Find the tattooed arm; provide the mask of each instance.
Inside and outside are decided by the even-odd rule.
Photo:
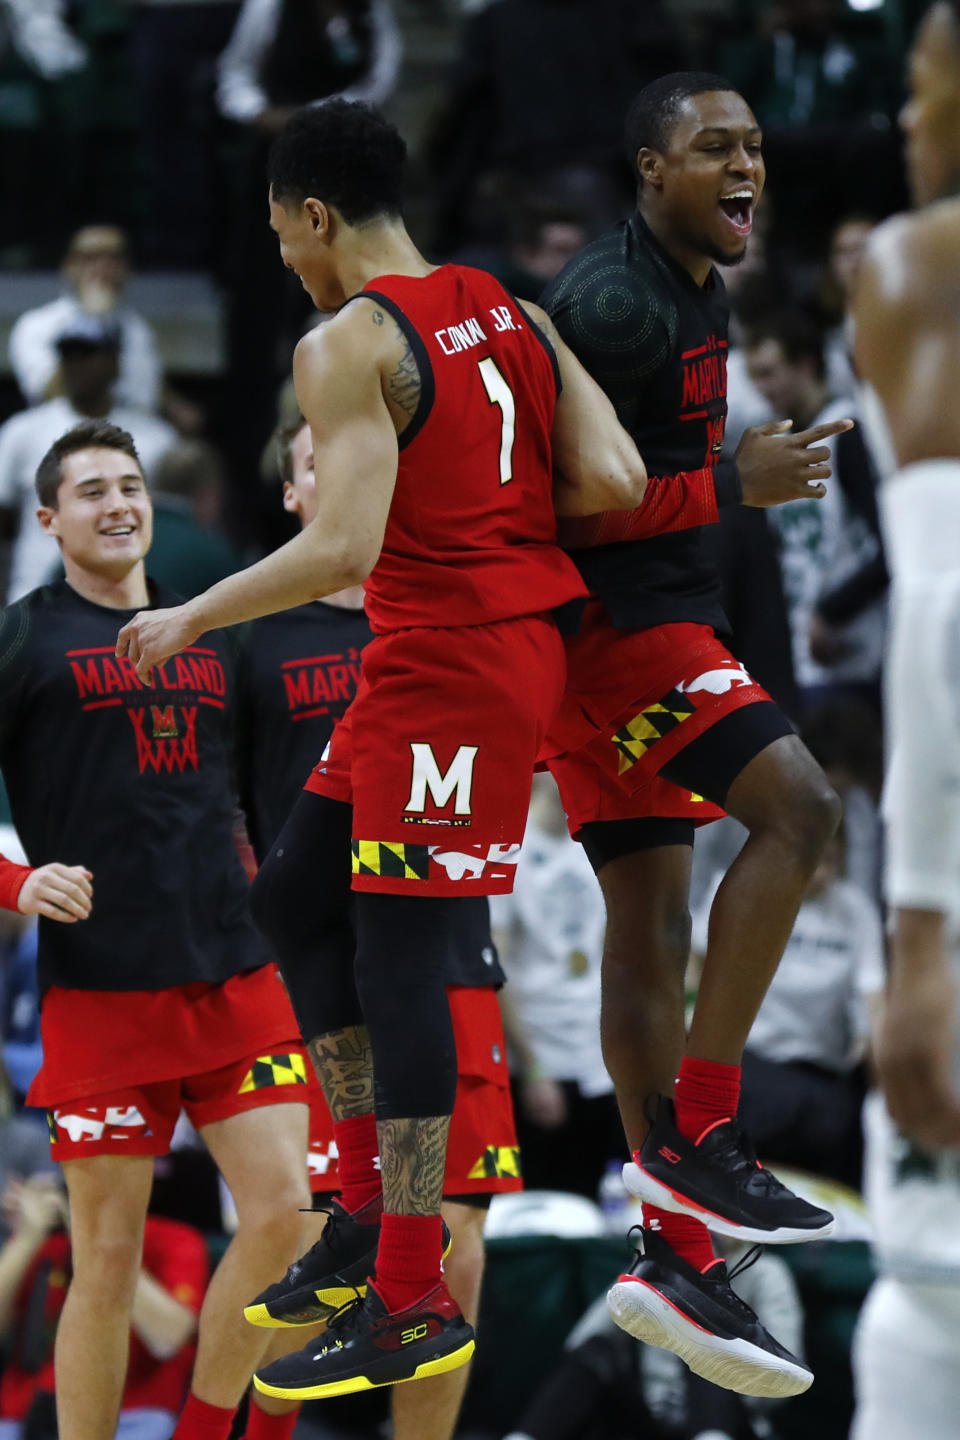
[[[398,443],[394,415],[410,387],[404,368],[404,339],[395,323],[385,324],[383,314],[368,303],[351,305],[299,341],[294,360],[294,378],[300,407],[312,430],[318,506],[316,517],[294,539],[258,563],[222,581],[181,607],[139,613],[118,635],[118,654],[129,654],[142,680],[153,666],[192,643],[204,632],[305,603],[366,580],[379,557],[397,475]]]

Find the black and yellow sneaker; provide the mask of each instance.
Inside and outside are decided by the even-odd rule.
[[[368,1277],[374,1270],[380,1231],[382,1199],[378,1196],[352,1215],[335,1199],[331,1199],[329,1217],[321,1238],[297,1261],[289,1267],[283,1279],[267,1287],[244,1310],[245,1318],[254,1325],[269,1328],[285,1328],[311,1325],[327,1320],[344,1305],[365,1292]],[[444,1222],[442,1229],[443,1258],[448,1255],[451,1245],[450,1231]]]
[[[711,1231],[735,1239],[759,1243],[789,1243],[825,1238],[833,1232],[833,1214],[800,1198],[761,1165],[735,1117],[715,1124],[695,1143],[683,1136],[676,1127],[673,1102],[660,1096],[652,1127],[635,1159],[623,1167],[623,1182],[629,1193],[649,1204],[702,1221]]]
[[[641,1230],[641,1249],[633,1266],[612,1286],[607,1297],[608,1310],[618,1326],[636,1338],[679,1355],[694,1373],[719,1386],[750,1396],[786,1397],[804,1392],[813,1381],[812,1372],[765,1330],[753,1310],[735,1294],[729,1282],[751,1259],[730,1271],[721,1259],[702,1274],[675,1254],[658,1234]]]
[[[352,1215],[335,1199],[331,1199],[329,1217],[321,1238],[298,1260],[289,1267],[283,1279],[267,1287],[244,1310],[245,1318],[254,1325],[270,1328],[281,1328],[311,1325],[328,1319],[345,1304],[364,1292],[367,1279],[374,1269],[380,1232],[382,1198],[378,1196]]]
[[[364,1296],[357,1296],[333,1315],[325,1332],[300,1351],[271,1363],[253,1377],[256,1390],[278,1398],[304,1400],[342,1395],[436,1375],[459,1367],[471,1359],[475,1346],[474,1334],[443,1282],[409,1308],[391,1315],[371,1280]]]

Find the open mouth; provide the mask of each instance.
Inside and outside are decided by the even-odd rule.
[[[753,220],[753,191],[744,189],[721,198],[719,204],[724,215],[739,236],[746,236],[751,233]]]

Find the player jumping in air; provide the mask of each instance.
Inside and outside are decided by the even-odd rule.
[[[257,1388],[284,1397],[322,1396],[441,1373],[469,1360],[474,1336],[441,1281],[441,1208],[447,1134],[458,1072],[443,972],[461,897],[509,891],[523,831],[532,770],[564,686],[563,645],[549,611],[584,593],[576,568],[555,545],[556,516],[636,506],[646,484],[643,463],[604,396],[536,308],[521,306],[483,272],[430,265],[416,250],[399,215],[405,145],[395,130],[366,106],[334,101],[295,116],[272,153],[270,211],[283,256],[321,309],[340,312],[300,342],[293,367],[298,399],[312,430],[319,505],[314,521],[276,553],[173,611],[141,614],[122,629],[117,646],[142,675],[214,626],[250,619],[364,582],[374,640],[365,652],[359,692],[307,786],[328,809],[313,865],[317,880],[303,900],[318,941],[299,974],[286,975],[308,1035],[331,1111],[351,1213],[384,1193],[374,1276],[365,1294],[332,1321],[325,1340],[258,1373]],[[268,933],[285,925],[273,904],[288,857],[279,843],[257,876],[257,914]]]
[[[830,453],[819,442],[851,425],[845,420],[792,435],[787,421],[747,430],[733,462],[720,461],[726,406],[727,301],[716,263],[731,264],[744,256],[764,178],[760,128],[746,101],[719,76],[682,72],[655,81],[638,95],[627,122],[627,148],[639,182],[636,213],[574,257],[542,297],[562,337],[606,391],[643,454],[651,478],[639,512],[566,523],[562,534],[592,594],[582,627],[568,639],[568,702],[554,738],[565,752],[552,762],[572,831],[586,848],[607,899],[608,927],[603,966],[602,1037],[633,1159],[623,1172],[627,1186],[645,1201],[641,1254],[608,1297],[614,1316],[631,1334],[674,1350],[707,1379],[746,1393],[791,1394],[809,1386],[810,1371],[772,1339],[734,1294],[705,1226],[739,1239],[781,1242],[817,1238],[831,1230],[833,1217],[799,1199],[758,1166],[736,1119],[743,1047],[819,859],[839,820],[839,801],[788,720],[728,649],[716,575],[704,557],[696,524],[712,524],[723,504],[769,505],[823,493]],[[689,1036],[684,1025],[684,974],[689,952],[688,886],[695,825],[726,810],[750,831],[713,902],[706,960]],[[652,508],[677,532],[649,538]]]

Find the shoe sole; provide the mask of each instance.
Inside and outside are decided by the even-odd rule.
[[[298,1305],[292,1296],[287,1303],[293,1310],[308,1305],[324,1306],[324,1312],[308,1318],[291,1319],[271,1314],[267,1303],[252,1304],[244,1308],[244,1316],[249,1323],[260,1328],[304,1328],[326,1322],[337,1309],[357,1296],[366,1294],[367,1285],[362,1285],[339,1288],[332,1287],[318,1291],[310,1290],[304,1294]]]
[[[430,1360],[420,1362],[412,1374],[385,1381],[372,1380],[363,1374],[328,1383],[297,1388],[275,1386],[261,1380],[256,1374],[253,1378],[254,1386],[261,1393],[277,1398],[302,1400],[332,1397],[380,1388],[446,1373],[462,1366],[470,1360],[475,1350],[475,1340],[471,1339],[450,1353]]]
[[[745,1395],[765,1397],[786,1397],[801,1394],[810,1387],[814,1377],[810,1371],[774,1356],[745,1340],[729,1340],[716,1336],[693,1321],[656,1289],[641,1279],[618,1281],[607,1295],[608,1310],[618,1326],[635,1338],[678,1355],[694,1373],[723,1388]]]
[[[730,1238],[758,1243],[776,1244],[799,1243],[826,1238],[834,1232],[835,1220],[831,1217],[829,1222],[817,1228],[781,1227],[766,1229],[738,1223],[713,1211],[666,1185],[633,1161],[623,1166],[622,1176],[625,1187],[634,1197],[665,1210],[700,1220],[710,1231]]]
[[[267,1303],[252,1303],[244,1308],[244,1318],[253,1325],[262,1328],[302,1328],[326,1322],[337,1309],[358,1295],[366,1295],[366,1283],[356,1285],[327,1287],[320,1289],[305,1289],[290,1296],[283,1303],[285,1314],[272,1314]],[[290,1312],[314,1304],[324,1306],[325,1313],[303,1319],[286,1318]],[[452,1236],[447,1242],[442,1252],[442,1260],[447,1259],[452,1247]],[[369,1263],[372,1272],[375,1255],[375,1251]]]

